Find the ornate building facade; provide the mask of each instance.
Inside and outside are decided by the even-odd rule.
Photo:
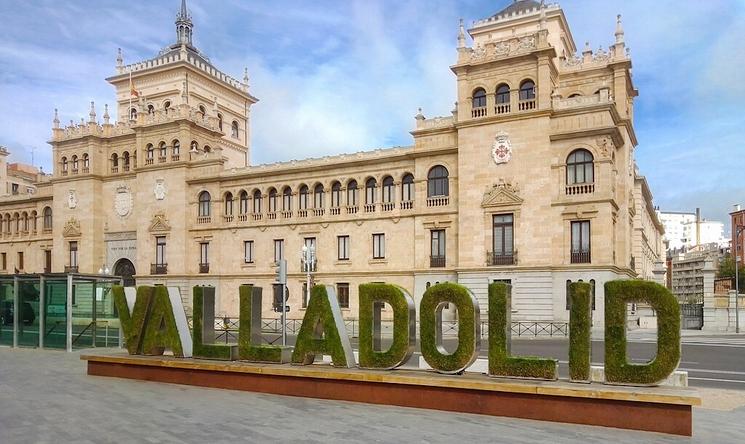
[[[469,286],[486,308],[487,285],[497,279],[513,284],[513,320],[568,320],[567,283],[580,280],[595,283],[595,325],[602,324],[604,281],[621,278],[652,278],[653,264],[660,260],[662,231],[646,181],[638,174],[634,159],[633,101],[637,94],[619,15],[614,43],[606,49],[578,51],[561,7],[522,0],[465,30],[461,23],[454,66],[457,101],[451,116],[430,118],[416,114],[412,146],[263,165],[250,165],[250,107],[258,101],[250,94],[247,74],[241,82],[219,71],[192,43],[192,22],[184,2],[176,19],[177,41],[152,59],[125,66],[120,53],[114,75],[106,80],[116,89],[118,122],[112,122],[106,106],[100,123],[93,103],[88,121],[62,126],[55,114],[51,142],[55,163],[52,177],[35,184],[36,194],[3,199],[0,208],[4,272],[93,272],[107,268],[138,283],[180,286],[186,299],[191,285],[214,285],[220,314],[237,315],[237,287],[244,282],[262,286],[270,295],[276,259],[288,259],[290,318],[302,318],[304,276],[299,255],[303,245],[314,247],[318,257],[313,282],[335,285],[346,317],[356,317],[358,283],[383,281],[401,285],[418,301],[428,286],[448,280]],[[265,297],[265,316],[271,316],[271,298]]]

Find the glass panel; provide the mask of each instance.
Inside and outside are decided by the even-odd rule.
[[[12,346],[13,342],[13,330],[12,313],[14,313],[13,282],[12,280],[4,280],[0,282],[0,345]]]
[[[19,346],[32,347],[37,347],[39,342],[39,324],[40,320],[39,309],[40,295],[38,282],[25,282],[21,281],[19,284],[19,305],[20,309],[14,311],[14,316],[18,316],[18,342]]]
[[[580,223],[574,221],[571,225],[571,229],[572,233],[571,234],[572,238],[571,240],[572,244],[571,247],[572,252],[580,252]]]
[[[504,228],[505,239],[504,242],[505,243],[504,248],[505,255],[507,255],[512,254],[513,248],[513,228],[512,226],[508,226]]]
[[[593,164],[591,163],[587,163],[589,164],[585,164],[585,177],[587,182],[590,183],[594,182],[593,173]]]
[[[582,234],[582,244],[581,244],[583,252],[589,252],[590,248],[590,222],[581,222]]]
[[[500,255],[504,253],[503,244],[503,227],[494,227],[494,253]]]
[[[45,319],[44,348],[49,348],[66,349],[66,336],[67,320],[66,315],[67,285],[66,280],[60,281],[48,281],[45,285]]]

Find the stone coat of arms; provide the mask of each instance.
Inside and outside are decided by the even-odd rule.
[[[128,186],[123,185],[118,187],[115,195],[114,202],[114,208],[118,216],[123,218],[127,216],[131,213],[133,205],[133,200],[131,192]]]
[[[492,146],[492,156],[494,161],[497,165],[509,162],[511,158],[512,154],[512,148],[511,143],[509,137],[507,133],[503,131],[499,131],[496,135],[495,140]]]
[[[162,179],[157,179],[156,182],[154,189],[154,193],[156,200],[164,200],[167,192],[167,190],[165,185],[165,181]]]

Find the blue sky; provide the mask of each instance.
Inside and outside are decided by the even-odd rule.
[[[494,14],[512,0],[306,1],[188,0],[195,24],[195,43],[223,71],[241,79],[244,66],[250,68],[251,92],[262,100],[252,110],[253,164],[410,144],[415,112],[421,105],[426,116],[447,115],[455,102],[455,78],[448,68],[455,60],[455,39],[459,17],[469,22]],[[635,123],[638,139],[637,162],[650,183],[656,202],[663,210],[680,211],[701,207],[705,217],[725,221],[733,203],[745,201],[745,47],[740,43],[745,25],[745,0],[674,1],[670,0],[563,0],[562,4],[579,48],[588,40],[593,48],[612,44],[616,14],[623,14],[626,38],[634,63],[634,81],[641,94],[635,103]],[[180,1],[48,0],[21,1],[0,0],[0,98],[6,106],[0,121],[0,143],[12,151],[12,161],[31,162],[32,148],[36,164],[51,172],[51,149],[48,143],[54,108],[59,108],[62,122],[87,117],[90,100],[95,100],[101,116],[104,103],[114,103],[113,90],[103,79],[113,74],[117,48],[122,47],[126,64],[149,58],[175,39],[174,20]]]

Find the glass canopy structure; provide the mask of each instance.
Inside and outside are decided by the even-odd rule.
[[[34,347],[72,351],[80,348],[121,346],[121,341],[118,316],[115,309],[111,289],[113,285],[121,285],[121,278],[105,275],[58,274],[17,274],[0,276],[0,346],[23,347]]]

